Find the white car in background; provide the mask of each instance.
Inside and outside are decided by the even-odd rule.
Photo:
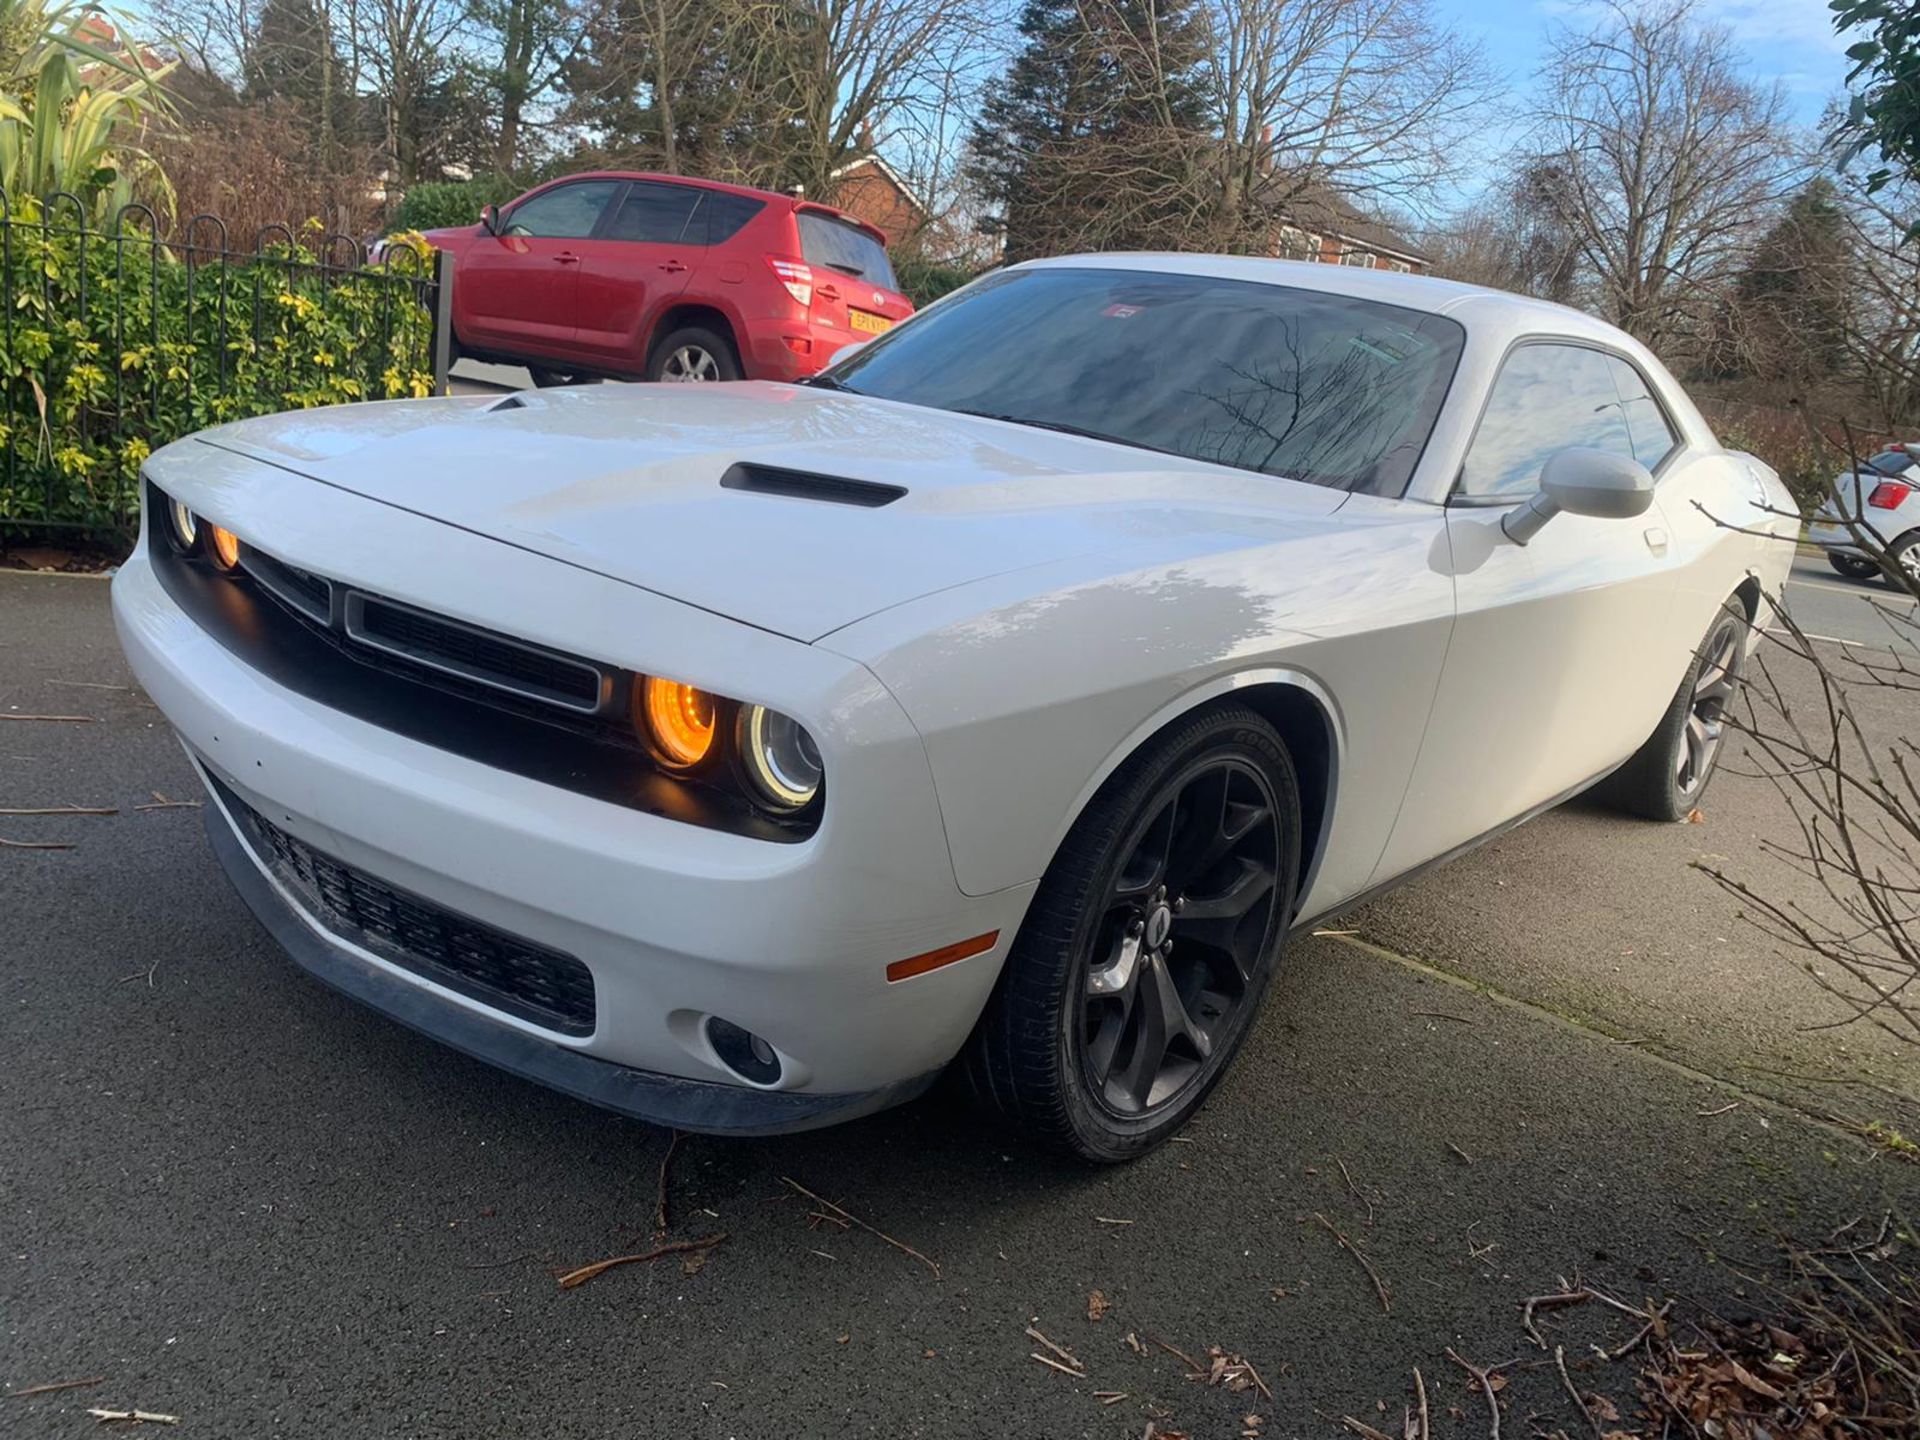
[[[1169,1136],[1196,1110],[1246,1037],[1290,935],[1603,780],[1621,808],[1662,821],[1686,816],[1710,779],[1753,613],[1793,556],[1788,496],[1770,470],[1723,447],[1671,376],[1635,341],[1582,313],[1473,287],[1361,269],[1189,255],[1107,255],[1036,262],[989,275],[801,385],[624,386],[353,406],[244,421],[170,445],[146,463],[143,543],[113,584],[121,643],[208,786],[210,838],[244,898],[297,961],[340,990],[461,1050],[586,1099],[679,1128],[748,1134],[827,1124],[912,1097],[956,1064],[980,1102],[1054,1144],[1102,1161],[1128,1158]]]
[[[1912,577],[1920,581],[1920,463],[1916,463],[1912,445],[1893,445],[1872,456],[1858,469],[1840,474],[1808,531],[1809,539],[1824,548],[1831,568],[1847,578],[1866,579],[1882,574],[1881,565],[1861,547],[1859,534],[1845,522],[1852,519],[1869,540]]]

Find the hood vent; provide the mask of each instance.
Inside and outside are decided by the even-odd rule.
[[[722,488],[865,508],[878,508],[903,497],[909,492],[901,486],[748,463],[735,463],[721,478]]]
[[[508,395],[491,405],[484,408],[481,413],[488,414],[495,414],[514,409],[527,408],[528,403],[522,395],[516,392]]]

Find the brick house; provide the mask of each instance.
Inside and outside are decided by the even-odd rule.
[[[932,219],[930,208],[910,184],[879,155],[868,150],[833,171],[832,205],[882,230],[891,249],[920,236]]]
[[[1391,270],[1402,273],[1425,274],[1431,267],[1432,257],[1388,226],[1366,214],[1341,195],[1325,189],[1308,189],[1285,195],[1275,195],[1271,204],[1282,220],[1276,225],[1269,253],[1278,258]],[[1268,181],[1269,186],[1277,190],[1277,180]]]

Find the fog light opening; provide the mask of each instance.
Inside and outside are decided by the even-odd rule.
[[[708,1016],[705,1027],[707,1039],[717,1057],[738,1076],[756,1085],[771,1085],[778,1082],[782,1074],[782,1065],[778,1054],[766,1040],[718,1016]]]

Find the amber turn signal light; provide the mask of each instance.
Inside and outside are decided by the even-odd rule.
[[[239,556],[239,541],[232,532],[216,525],[208,524],[204,527],[208,551],[220,569],[230,571],[237,567]]]
[[[890,963],[886,969],[886,980],[891,983],[911,978],[945,966],[989,951],[997,942],[999,934],[997,930],[913,957]]]
[[[639,693],[636,709],[643,726],[645,738],[663,764],[675,769],[689,769],[705,759],[713,749],[716,733],[715,703],[712,696],[690,685],[654,677],[645,677],[637,682]]]

